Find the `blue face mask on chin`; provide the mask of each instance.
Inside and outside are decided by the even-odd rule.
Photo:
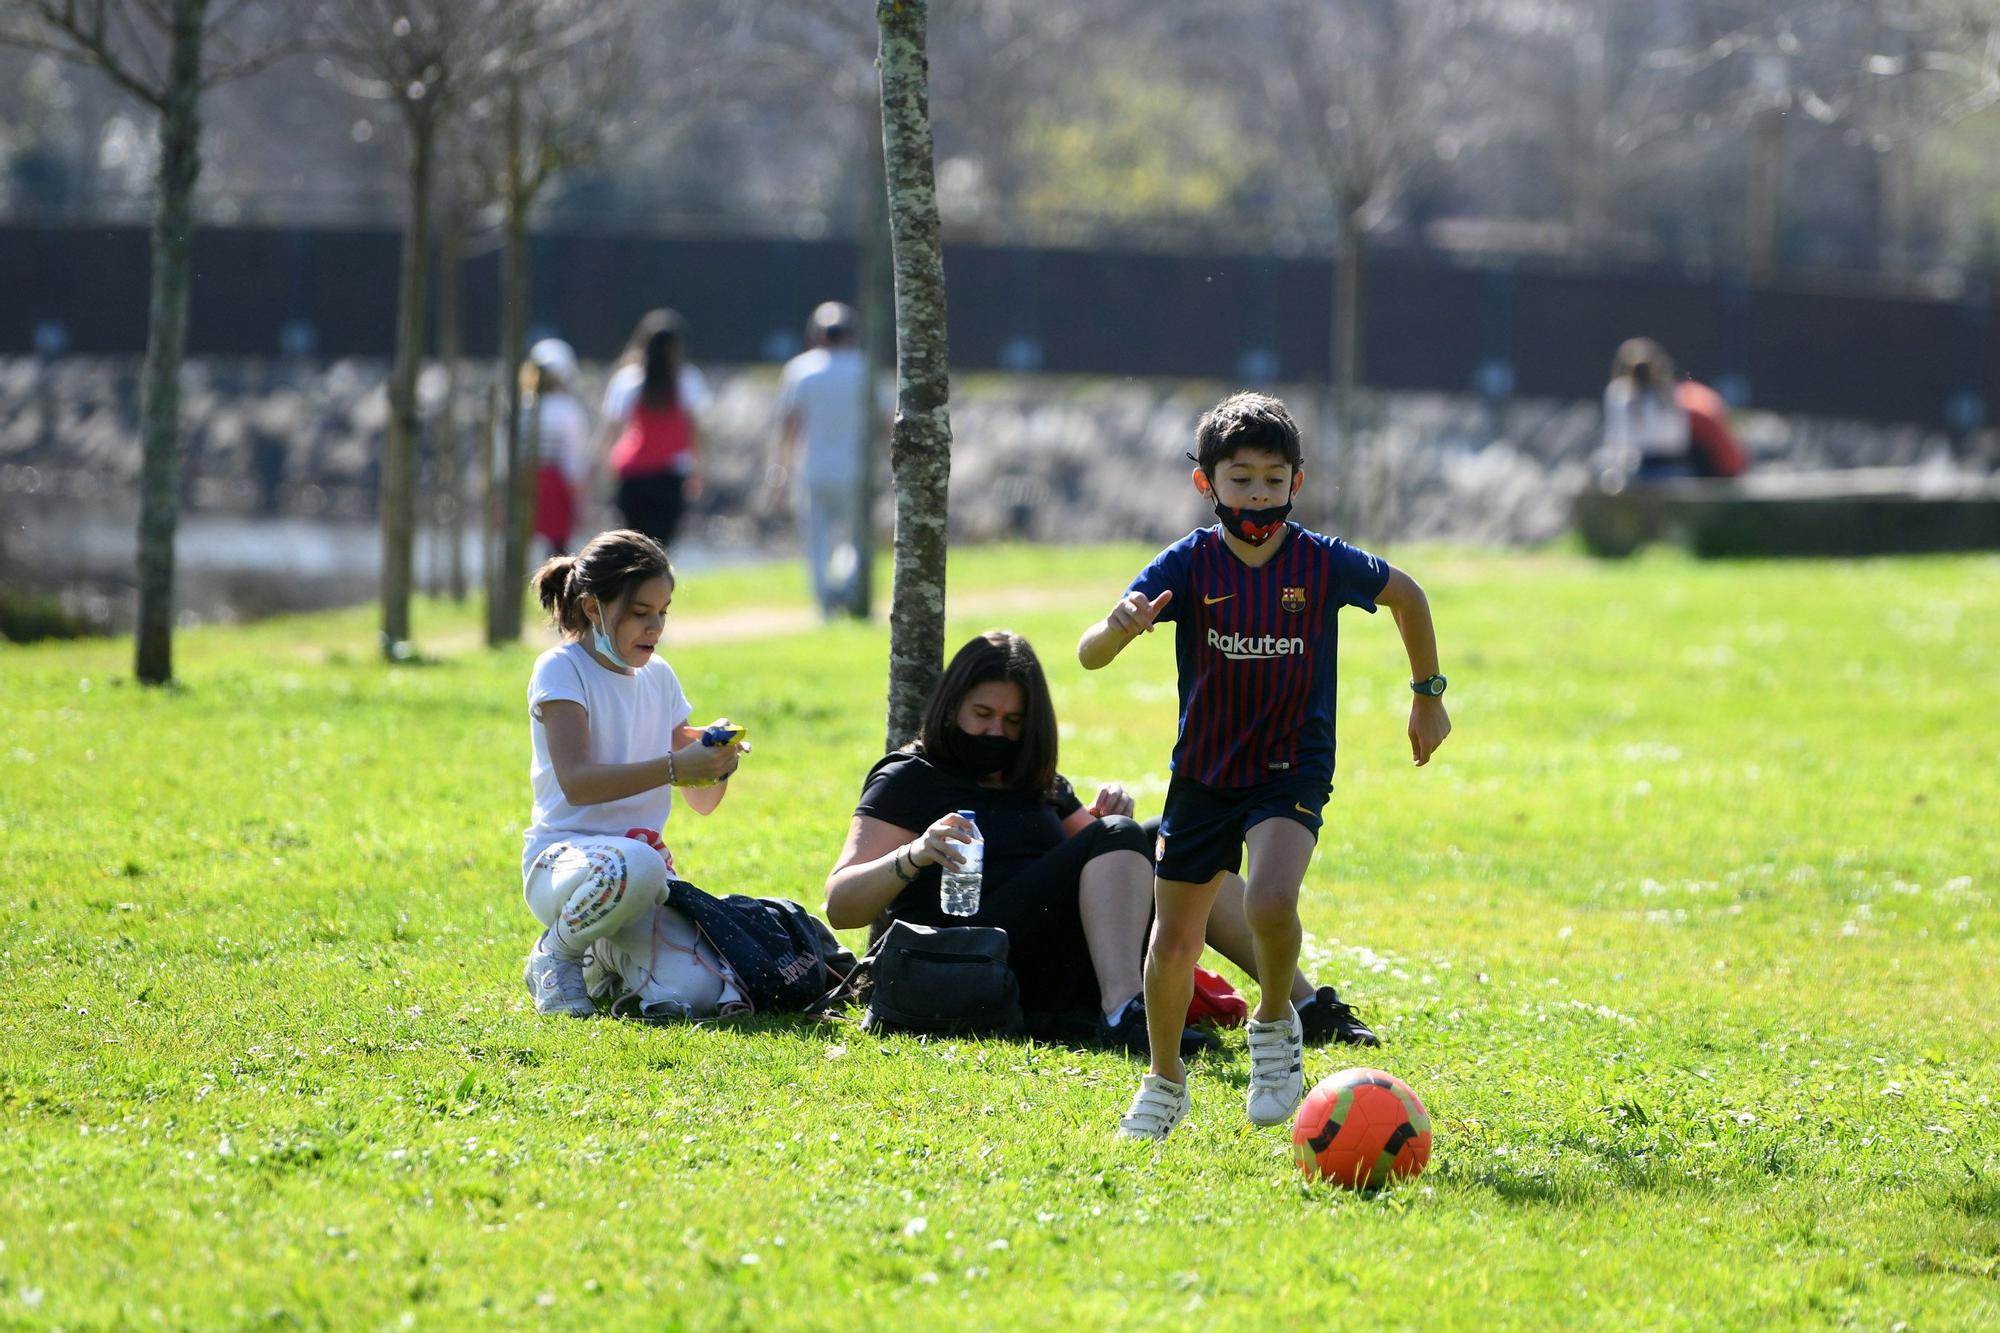
[[[629,670],[637,670],[632,665],[624,660],[618,653],[612,640],[602,627],[600,622],[592,621],[593,648],[603,658],[619,667]]]

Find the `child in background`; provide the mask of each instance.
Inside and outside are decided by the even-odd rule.
[[[534,530],[552,556],[570,551],[579,511],[591,468],[589,426],[586,409],[573,390],[579,366],[573,349],[564,341],[548,337],[531,346],[524,371],[531,435],[537,449],[537,492]]]
[[[1144,971],[1145,1008],[1152,1028],[1151,1067],[1118,1130],[1120,1137],[1161,1140],[1186,1116],[1190,1101],[1177,1040],[1212,906],[1225,875],[1240,868],[1246,842],[1250,853],[1244,907],[1252,933],[1260,998],[1247,1033],[1252,1066],[1245,1107],[1253,1124],[1274,1125],[1287,1121],[1303,1096],[1303,1033],[1290,997],[1301,943],[1297,898],[1316,843],[1333,777],[1337,612],[1344,606],[1391,608],[1408,656],[1415,695],[1407,728],[1414,762],[1423,766],[1450,732],[1427,598],[1412,578],[1373,555],[1285,520],[1302,480],[1299,432],[1281,401],[1260,394],[1240,392],[1217,405],[1198,424],[1193,484],[1221,520],[1168,547],[1143,570],[1108,616],[1084,633],[1077,652],[1085,669],[1100,669],[1158,621],[1175,621],[1180,721],[1159,839],[1155,918]],[[1374,1035],[1350,1015],[1339,1038],[1374,1045]]]

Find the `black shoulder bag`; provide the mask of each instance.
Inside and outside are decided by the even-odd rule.
[[[1026,1030],[1017,979],[1007,966],[1008,937],[1001,928],[972,926],[933,928],[898,920],[891,923],[834,998],[863,1001],[863,1029],[881,1032],[903,1031],[944,1035],[1018,1035]]]

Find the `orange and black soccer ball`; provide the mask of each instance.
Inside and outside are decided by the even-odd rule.
[[[1309,1180],[1326,1179],[1351,1189],[1365,1190],[1416,1177],[1428,1162],[1431,1144],[1430,1117],[1411,1087],[1395,1076],[1379,1069],[1353,1068],[1331,1075],[1313,1088],[1303,1100],[1293,1128],[1294,1155],[1301,1170]]]

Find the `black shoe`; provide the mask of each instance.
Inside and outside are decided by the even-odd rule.
[[[1333,1041],[1355,1046],[1372,1047],[1381,1045],[1379,1038],[1338,995],[1334,987],[1322,986],[1315,992],[1314,996],[1296,1006],[1306,1044],[1317,1046]]]
[[[1032,1014],[1028,1018],[1028,1030],[1037,1040],[1078,1049],[1110,1050],[1143,1056],[1149,1053],[1143,1011],[1135,1015],[1128,1013],[1120,1024],[1114,1026],[1108,1023],[1102,1013],[1094,1007]]]
[[[1062,1016],[1045,1027],[1045,1039],[1069,1045],[1095,1049],[1120,1051],[1143,1058],[1151,1053],[1143,998],[1136,997],[1126,1008],[1118,1025],[1111,1024],[1098,1012]],[[1196,1028],[1183,1028],[1179,1051],[1184,1058],[1203,1050],[1219,1049],[1220,1041],[1211,1034]]]
[[[1111,1025],[1100,1012],[1096,1017],[1096,1029],[1094,1045],[1101,1049],[1116,1050],[1144,1058],[1149,1054],[1150,1046],[1143,1000],[1135,1000],[1124,1007],[1120,1023]]]
[[[1203,1028],[1184,1026],[1180,1035],[1179,1054],[1184,1058],[1203,1052],[1220,1049],[1221,1039]],[[1137,1023],[1139,1041],[1135,1054],[1150,1054],[1150,1045],[1146,1029],[1146,1014],[1143,997],[1136,997],[1129,1007],[1119,1027],[1124,1028]]]

